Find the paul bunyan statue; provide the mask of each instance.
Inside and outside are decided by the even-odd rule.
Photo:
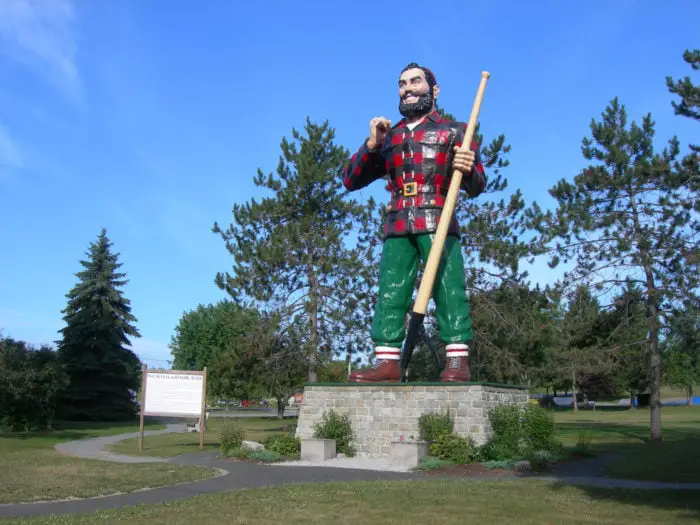
[[[404,118],[394,125],[384,117],[371,118],[369,136],[352,157],[344,172],[344,185],[350,191],[362,189],[378,179],[387,178],[391,199],[384,225],[384,241],[380,268],[379,291],[370,335],[375,345],[375,366],[371,369],[352,372],[349,382],[399,382],[401,349],[420,260],[427,261],[454,168],[463,174],[460,188],[471,197],[479,196],[485,190],[486,180],[477,142],[472,141],[471,147],[460,150],[468,126],[464,123],[443,118],[438,114],[435,104],[440,92],[435,76],[430,69],[411,62],[402,71],[398,80],[399,110]],[[446,348],[446,365],[440,376],[441,382],[462,382],[470,380],[468,360],[472,329],[469,299],[467,295],[458,223],[452,216],[432,291],[441,339]]]

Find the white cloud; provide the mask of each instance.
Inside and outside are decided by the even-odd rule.
[[[78,69],[76,65],[75,10],[70,0],[0,0],[0,40],[3,45],[3,52],[11,58],[32,67],[40,74],[45,75],[72,99],[79,101],[82,97],[82,86]]]

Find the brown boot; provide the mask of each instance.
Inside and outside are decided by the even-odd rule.
[[[464,344],[451,344],[446,346],[446,366],[440,376],[440,382],[466,382],[470,381],[470,375],[468,361],[468,346]]]
[[[375,355],[377,359],[377,364],[371,369],[352,372],[349,378],[349,382],[361,383],[374,382],[398,382],[400,374],[400,349],[396,348],[378,347],[375,351]]]

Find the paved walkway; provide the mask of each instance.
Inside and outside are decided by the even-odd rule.
[[[57,515],[94,512],[100,510],[115,509],[130,505],[157,504],[204,494],[240,489],[268,487],[272,485],[383,480],[446,479],[458,479],[465,482],[477,481],[515,480],[525,478],[576,485],[594,486],[607,488],[700,490],[700,483],[664,483],[606,478],[602,474],[605,457],[574,462],[547,476],[528,474],[463,478],[447,475],[408,473],[333,467],[264,465],[230,461],[221,459],[218,452],[195,453],[169,458],[158,458],[123,456],[103,450],[106,445],[128,438],[137,437],[138,433],[82,440],[61,444],[56,447],[60,452],[86,458],[110,461],[143,462],[169,462],[181,465],[210,467],[221,471],[223,475],[199,481],[111,496],[48,502],[0,505],[0,518]],[[165,431],[147,431],[146,436],[181,431],[183,425],[169,425]]]
[[[139,437],[139,432],[95,438],[78,440],[59,444],[55,447],[57,451],[63,454],[89,459],[94,459],[124,463],[136,463],[167,462],[169,458],[150,457],[121,455],[105,450],[107,446],[126,439]],[[182,432],[183,424],[168,424],[164,430],[150,431],[145,431],[143,436],[150,436],[169,433]]]

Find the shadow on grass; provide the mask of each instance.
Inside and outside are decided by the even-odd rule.
[[[13,432],[5,431],[0,433],[0,438],[22,441],[27,440],[40,440],[44,439],[57,442],[83,439],[125,433],[137,432],[139,427],[139,419],[131,421],[123,421],[109,422],[105,421],[83,422],[60,421],[55,423],[51,430]],[[161,420],[145,418],[144,423],[145,430],[149,430],[154,427],[159,428],[165,423]]]
[[[696,520],[700,519],[700,491],[682,490],[654,490],[632,489],[611,489],[602,487],[586,486],[576,486],[593,501],[613,502],[628,505],[634,505],[664,510],[679,510],[686,511],[688,518]],[[559,482],[552,485],[550,490],[557,491],[567,488],[567,484]]]

